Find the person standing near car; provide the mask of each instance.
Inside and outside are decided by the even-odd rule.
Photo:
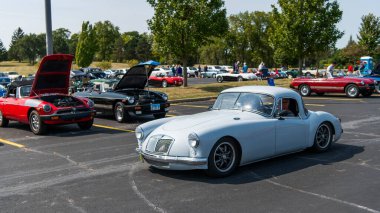
[[[240,61],[238,61],[234,63],[234,68],[233,72],[236,74],[240,73],[239,72],[239,65]]]
[[[246,62],[244,62],[243,69],[243,73],[247,73],[248,71],[248,64],[247,66]]]
[[[327,71],[328,72],[332,75],[330,76],[333,76],[334,68],[336,64],[336,62],[334,62],[328,66]]]
[[[201,73],[201,67],[199,63],[198,68],[195,72],[195,77],[198,78],[200,73]]]

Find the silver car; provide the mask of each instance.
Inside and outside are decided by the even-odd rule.
[[[227,89],[221,92],[210,111],[192,115],[160,119],[145,123],[136,128],[136,135],[138,143],[137,150],[145,161],[154,167],[162,169],[179,170],[204,169],[210,175],[220,177],[229,175],[239,166],[301,150],[312,147],[316,152],[322,152],[328,150],[332,144],[340,138],[343,131],[341,126],[340,119],[329,113],[320,111],[316,112],[307,110],[304,106],[302,98],[297,92],[284,88],[264,86],[247,86]]]

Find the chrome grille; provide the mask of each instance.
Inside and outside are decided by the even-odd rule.
[[[146,147],[146,152],[163,155],[166,155],[168,152],[174,140],[174,139],[168,136],[164,135],[154,135],[149,139],[147,144]]]

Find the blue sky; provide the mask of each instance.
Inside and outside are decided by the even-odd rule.
[[[56,0],[52,0],[52,20],[53,30],[59,28],[66,28],[73,32],[79,32],[83,21],[89,21],[93,23],[100,21],[110,20],[115,25],[119,27],[121,32],[131,31],[148,32],[147,20],[151,18],[153,14],[153,10],[145,0]],[[13,32],[17,27],[21,27],[26,33],[35,33],[37,34],[45,32],[45,23],[44,0],[0,0],[0,38],[6,48],[8,49]],[[343,12],[342,20],[337,27],[345,32],[344,37],[337,42],[337,47],[343,48],[347,43],[351,34],[355,40],[360,26],[362,16],[372,13],[378,16],[380,15],[376,10],[378,11],[380,7],[380,0],[338,0],[340,7]],[[275,4],[278,0],[225,0],[225,6],[229,15],[247,11],[271,11],[271,4]]]

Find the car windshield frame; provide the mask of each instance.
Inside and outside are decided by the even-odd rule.
[[[272,117],[275,109],[275,97],[269,94],[262,93],[246,92],[226,92],[219,94],[219,95],[211,109],[214,110],[234,110],[245,111],[255,113],[261,115],[265,117]],[[243,109],[247,106],[246,105],[242,106],[242,102],[249,100],[249,102],[253,101],[253,99],[251,100],[247,98],[253,98],[260,102],[260,107],[262,107],[262,110],[255,109],[249,108]],[[272,99],[269,105],[271,104],[271,108],[270,113],[267,113],[263,111],[266,107],[268,102],[264,102],[263,97]],[[221,98],[225,98],[222,96],[232,96],[230,101],[225,103],[224,104],[228,105],[224,108],[225,107],[220,107],[223,103],[220,102],[225,100],[221,99]]]

